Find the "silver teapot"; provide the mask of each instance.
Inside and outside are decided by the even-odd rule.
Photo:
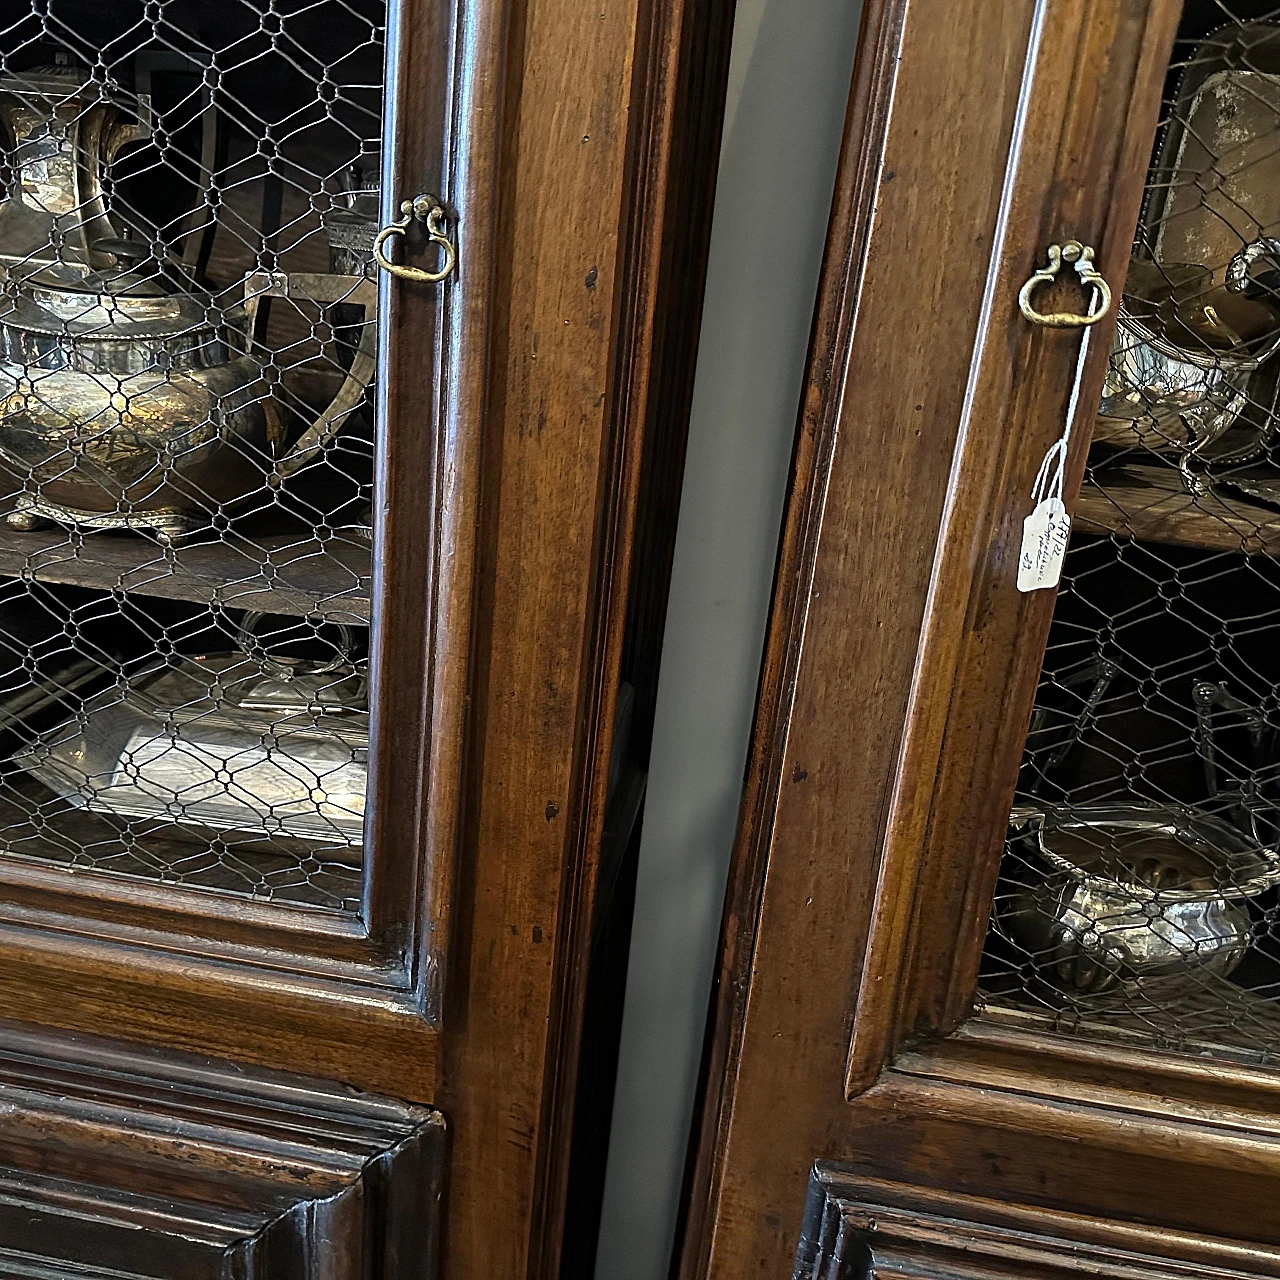
[[[145,529],[165,541],[185,537],[254,492],[274,486],[318,458],[350,414],[364,403],[374,373],[376,286],[368,274],[252,273],[234,292],[216,295],[199,287],[180,265],[109,213],[103,180],[122,145],[148,137],[146,104],[125,104],[79,73],[56,68],[0,80],[0,123],[16,143],[9,161],[18,178],[0,209],[0,260],[4,295],[0,303],[0,467],[12,480],[17,502],[4,518],[16,529],[31,529],[52,521],[87,527]],[[279,398],[251,338],[257,307],[267,297],[298,298],[325,308],[361,308],[365,316],[354,354],[335,399],[308,424]]]

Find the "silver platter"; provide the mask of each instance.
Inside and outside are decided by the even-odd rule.
[[[165,818],[199,827],[356,845],[362,841],[367,780],[368,722],[363,683],[352,670],[318,672],[274,661],[271,673],[244,653],[175,658],[172,665],[155,666],[88,699],[81,713],[41,735],[15,757],[14,764],[74,805],[120,818]]]

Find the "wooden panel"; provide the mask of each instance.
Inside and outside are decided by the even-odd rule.
[[[1065,1213],[1112,1221],[1119,1227],[1150,1227],[1230,1251],[1258,1245],[1280,1252],[1280,1151],[1276,1139],[1276,1080],[1253,1068],[1210,1068],[1190,1058],[1166,1074],[1160,1054],[1132,1050],[1100,1050],[997,1028],[907,1053],[850,1110],[840,1160],[863,1176],[888,1179],[918,1188],[920,1193],[967,1194],[1027,1207],[1028,1214]]]
[[[488,472],[478,552],[480,648],[475,656],[471,816],[463,853],[456,947],[442,1015],[458,1032],[446,1038],[441,1103],[453,1127],[454,1181],[448,1203],[447,1262],[461,1275],[554,1274],[555,1212],[548,1223],[542,1167],[558,1157],[563,1139],[546,1128],[559,1070],[550,1050],[561,1039],[561,1018],[575,1016],[566,988],[583,956],[575,896],[591,901],[607,760],[599,755],[612,719],[619,655],[611,614],[618,602],[611,564],[599,558],[619,492],[631,475],[625,430],[611,399],[619,333],[628,170],[628,114],[642,15],[631,3],[589,9],[563,0],[532,0],[514,11],[507,73],[514,87],[501,155],[503,195],[495,245],[494,370],[483,439]],[[520,1205],[534,1232],[494,1231],[494,1203]]]
[[[991,760],[981,744],[952,742],[946,716],[960,635],[984,636],[988,613],[968,606],[975,579],[1014,596],[1009,538],[1046,445],[1060,433],[1076,351],[1069,334],[1034,330],[1019,317],[1013,296],[1052,242],[1077,234],[1095,245],[1108,275],[1123,274],[1178,5],[1174,0],[1114,0],[964,5],[868,4],[824,277],[739,839],[735,850],[681,1274],[685,1279],[780,1273],[794,1254],[801,1191],[811,1160],[857,1149],[859,1108],[844,1099],[876,1078],[891,1039],[916,1009],[897,1001],[916,889],[934,869],[922,856],[941,744],[985,783]],[[949,983],[956,934],[920,923],[936,989]],[[973,923],[986,908],[932,887],[920,895]],[[1103,365],[1095,360],[1084,395],[1096,394]],[[964,864],[972,846],[948,855]],[[967,828],[947,832],[963,846]],[[992,714],[1009,714],[994,694]]]
[[[1280,1275],[1280,1251],[1266,1247],[1232,1246],[1171,1231],[1135,1226],[961,1194],[932,1193],[913,1186],[858,1176],[834,1164],[819,1161],[811,1178],[805,1225],[795,1263],[794,1280],[865,1280],[870,1277],[923,1278],[958,1280],[1061,1280],[1083,1274],[1121,1280],[1170,1280],[1187,1275],[1224,1280]]]
[[[1053,607],[1053,592],[1019,593],[1015,585],[1021,530],[1037,470],[1049,445],[1061,436],[1079,340],[1075,331],[1035,329],[1017,314],[1017,293],[1049,243],[1075,236],[1096,247],[1098,269],[1117,282],[1126,272],[1180,4],[1169,0],[1089,0],[1072,13],[1049,5],[1037,54],[1019,163],[1007,174],[1008,223],[991,265],[990,322],[978,335],[961,432],[908,703],[907,720],[878,870],[877,898],[860,989],[846,1087],[850,1095],[870,1082],[899,1043],[923,1030],[949,1031],[970,1009],[1017,769]],[[1114,312],[1096,328],[1078,395],[1085,405],[1100,398],[1115,318]],[[1084,466],[1088,432],[1078,431],[1067,462],[1067,493],[1074,499]]]
[[[480,509],[467,820],[448,929],[456,931],[444,987],[442,1105],[453,1134],[445,1264],[460,1276],[556,1276],[565,1211],[575,1086],[613,743],[614,713],[624,646],[636,673],[655,678],[659,637],[626,632],[630,592],[652,586],[630,572],[638,524],[650,571],[666,582],[670,479],[639,489],[646,447],[682,455],[727,62],[732,0],[635,0],[591,9],[562,0],[530,0],[511,8],[506,73],[511,88],[491,179],[503,183],[492,243],[492,372],[482,419],[485,470]],[[494,1231],[496,1205],[530,1229]],[[483,39],[499,37],[479,5],[473,18]]]
[[[0,1272],[6,1275],[102,1275],[219,1280],[234,1274],[250,1280],[431,1280],[439,1255],[439,1202],[444,1171],[444,1125],[439,1113],[289,1075],[259,1072],[172,1053],[146,1053],[88,1037],[55,1037],[0,1023]]]
[[[697,355],[735,6],[734,0],[648,0],[640,5],[629,114],[617,347],[610,394],[611,416],[618,425],[609,487],[618,497],[606,505],[604,570],[597,589],[606,603],[598,618],[595,642],[605,657],[597,673],[597,715],[610,714],[616,732],[625,720],[625,740],[596,729],[591,745],[590,824],[579,834],[586,860],[570,899],[569,949],[553,1060],[549,1129],[554,1133],[540,1174],[546,1186],[540,1237],[535,1243],[542,1274],[576,1280],[574,1248],[560,1258],[570,1218],[577,1218],[579,1251],[590,1237],[592,1260],[608,1139],[589,1132],[595,1121],[578,1104],[594,1091],[606,1115],[604,1081],[583,1080],[583,1072],[607,1072],[609,1104],[626,977],[598,947],[602,914],[613,909],[614,946],[622,933],[612,901],[622,858],[633,842],[608,835],[612,821],[639,823],[640,783],[633,776],[635,812],[627,819],[626,779],[647,769]],[[619,677],[635,694],[629,709],[619,717]],[[602,1018],[584,1025],[592,988]],[[579,1189],[594,1181],[575,1202],[571,1187],[575,1161]],[[616,769],[623,781],[613,802],[608,797]]]
[[[440,755],[456,767],[438,777],[429,803],[440,806],[451,825],[448,847],[457,839],[460,746],[465,688],[451,671],[437,688],[438,669],[427,659],[437,627],[458,622],[436,614],[448,592],[468,593],[473,565],[465,553],[477,514],[473,503],[448,504],[447,493],[455,467],[468,464],[478,425],[459,435],[449,417],[449,388],[484,384],[489,364],[481,334],[456,350],[451,337],[492,208],[482,206],[455,210],[458,264],[455,276],[440,286],[421,286],[381,276],[378,308],[380,349],[377,374],[372,605],[375,622],[370,634],[370,746],[363,916],[380,952],[405,959],[422,945],[423,868],[427,858],[422,779]],[[451,62],[450,48],[460,16],[433,0],[389,0],[382,175],[384,213],[420,192],[434,192],[450,204],[455,200],[454,173],[483,142],[470,136],[452,137],[448,122],[456,109],[463,67]],[[427,1005],[435,992],[423,983],[430,967],[414,964]],[[474,218],[480,233],[474,246],[461,229]],[[429,712],[441,700],[444,737]],[[480,61],[471,74],[485,75],[493,62]],[[493,59],[497,52],[484,49],[479,58]]]

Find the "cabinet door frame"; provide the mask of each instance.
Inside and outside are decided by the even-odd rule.
[[[491,175],[494,143],[482,122],[500,115],[503,43],[484,7],[422,0],[387,0],[382,212],[388,219],[406,192],[441,192],[458,249],[458,270],[442,287],[405,287],[385,276],[379,282],[376,527],[372,601],[370,797],[359,913],[301,907],[93,873],[77,875],[28,861],[0,860],[0,963],[7,1016],[70,1030],[112,1029],[123,1036],[282,1067],[299,1064],[366,1087],[428,1096],[434,1079],[440,983],[462,811],[483,413],[477,407],[490,377],[486,321],[494,302],[491,264],[497,211]],[[480,70],[480,101],[467,76]],[[395,1061],[413,1063],[406,1081]]]
[[[1013,1275],[1038,1280],[1065,1280],[1082,1272],[1118,1280],[1172,1280],[1189,1272],[1218,1280],[1244,1280],[1253,1275],[1275,1275],[1280,1268],[1280,1254],[1273,1248],[1241,1249],[1223,1241],[1141,1224],[1126,1224],[955,1192],[933,1192],[883,1179],[868,1179],[821,1162],[813,1173],[795,1274],[796,1280],[853,1280],[872,1274],[912,1277],[944,1275],[955,1280],[986,1280]]]
[[[885,1],[867,5],[820,295],[738,840],[734,853],[683,1222],[681,1279],[786,1273],[795,1255],[806,1181],[815,1160],[925,1191],[966,1192],[1018,1204],[1274,1246],[1279,1237],[1274,1070],[1242,1062],[1072,1040],[1011,1014],[996,1024],[968,1018],[1055,593],[1015,590],[1020,535],[1039,461],[1062,432],[1080,336],[1031,326],[1019,314],[1016,295],[1053,243],[1075,238],[1096,247],[1099,267],[1118,293],[1126,271],[1180,7],[1176,0],[1061,0],[994,5]],[[1084,407],[1099,402],[1115,314],[1096,327],[1079,396]],[[1077,499],[1090,436],[1082,413],[1065,467],[1068,507]],[[1060,297],[1082,305],[1074,284]]]
[[[0,876],[0,982],[4,1016],[19,1025],[89,1033],[289,1072],[432,1106],[449,1130],[442,1260],[445,1275],[556,1276],[566,1199],[575,1079],[624,643],[652,678],[661,629],[638,642],[627,629],[628,605],[655,590],[633,573],[633,542],[655,582],[668,572],[725,88],[731,0],[632,0],[586,7],[568,0],[391,0],[385,207],[425,189],[444,198],[458,249],[458,272],[441,288],[383,280],[379,413],[394,446],[384,451],[375,605],[388,621],[372,662],[390,708],[372,771],[389,802],[373,819],[371,890],[360,921],[209,903],[193,895],[165,904],[146,888],[57,898],[36,884],[25,900]],[[636,530],[642,501],[652,526]]]

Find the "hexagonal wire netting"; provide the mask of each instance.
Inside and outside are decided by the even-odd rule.
[[[1263,1060],[1280,1047],[1280,552],[1280,7],[1243,0],[1188,0],[1165,88],[1165,100],[1104,391],[1025,750],[982,974],[980,1004],[989,1016],[1037,1016],[1057,1029]]]
[[[371,252],[378,217],[385,4],[378,0],[33,0],[0,18],[0,750],[0,848],[5,859],[343,910],[358,908],[368,743],[367,683],[376,291]]]

